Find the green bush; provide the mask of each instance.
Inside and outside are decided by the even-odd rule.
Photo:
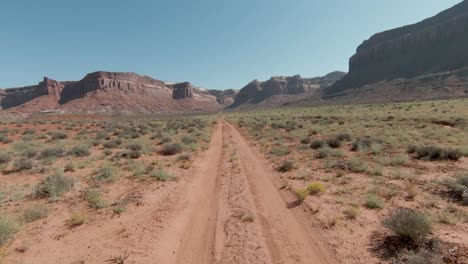
[[[322,193],[326,190],[322,183],[318,182],[315,182],[308,185],[307,190],[310,195],[318,195]]]
[[[100,167],[96,173],[96,177],[95,178],[99,181],[108,182],[112,182],[116,180],[117,179],[117,175],[116,171],[114,167],[108,164],[105,164]]]
[[[282,162],[283,163],[279,165],[276,169],[278,171],[283,173],[285,172],[292,171],[290,170],[294,169],[294,165],[293,162],[289,161],[290,160],[286,160]]]
[[[0,153],[0,164],[4,164],[10,162],[11,160],[11,156],[9,154],[5,153]]]
[[[152,175],[149,175],[153,178],[157,179],[159,181],[168,181],[176,179],[174,178],[176,177],[169,173],[168,173],[161,169],[158,169],[158,170],[150,174]]]
[[[338,134],[336,137],[337,140],[342,141],[351,141],[352,137],[347,133],[340,133],[342,134]]]
[[[403,208],[395,211],[387,218],[383,222],[384,226],[389,229],[397,235],[403,242],[420,244],[420,243],[424,242],[431,231],[431,224],[428,218],[424,215],[410,209]]]
[[[8,240],[10,239],[13,234],[15,234],[18,229],[18,224],[13,220],[8,217],[1,215],[0,216],[0,246],[1,246],[5,245]]]
[[[270,151],[271,154],[273,154],[277,156],[284,156],[289,154],[290,152],[290,150],[286,147],[275,147],[277,148],[272,148]]]
[[[382,209],[384,206],[384,201],[379,197],[375,194],[373,194],[371,193],[366,196],[365,206],[370,209]]]
[[[181,152],[182,151],[182,147],[180,144],[176,143],[165,143],[160,151],[160,154],[168,156],[169,155],[174,155]]]
[[[122,144],[122,140],[120,139],[113,139],[115,140],[108,141],[103,144],[103,147],[108,149],[112,148],[116,148],[120,146]]]
[[[325,142],[322,140],[315,140],[311,142],[310,147],[313,149],[317,149],[321,148],[325,146]]]
[[[188,136],[185,136],[181,138],[182,143],[183,143],[187,145],[198,142],[196,141],[197,140],[193,138]]]
[[[435,161],[436,160],[448,160],[457,161],[462,157],[462,153],[460,150],[447,148],[443,148],[435,146],[410,146],[408,149],[408,153],[413,154],[415,154],[415,158],[420,159]]]
[[[18,171],[20,171],[29,170],[33,168],[33,162],[31,159],[21,158],[16,160],[15,159],[14,165],[13,163],[15,169]]]
[[[52,158],[56,158],[61,157],[64,155],[65,151],[62,147],[51,147],[53,148],[48,148],[41,151],[41,158],[43,159]]]
[[[30,222],[45,218],[46,218],[49,212],[49,209],[45,206],[35,206],[33,207],[28,208],[23,212],[22,219],[26,222]]]
[[[85,191],[85,198],[92,208],[99,209],[106,207],[108,204],[106,200],[104,198],[100,189],[96,188],[90,188]]]
[[[85,157],[90,155],[91,153],[88,146],[84,145],[77,145],[79,146],[75,146],[67,153],[70,155],[72,155],[76,157]]]
[[[57,173],[57,174],[50,176],[46,177],[36,188],[34,192],[34,196],[39,197],[45,197],[56,198],[61,196],[65,193],[69,191],[74,187],[75,183],[74,179]]]
[[[67,134],[61,131],[57,131],[57,132],[52,133],[51,137],[53,141],[54,140],[65,139],[69,136]]]

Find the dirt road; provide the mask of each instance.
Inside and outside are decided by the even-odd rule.
[[[166,183],[163,188],[150,184],[131,190],[142,197],[141,206],[132,207],[119,217],[106,217],[95,219],[78,228],[69,230],[64,224],[71,211],[59,203],[47,222],[40,223],[19,235],[10,249],[22,248],[25,241],[31,241],[27,251],[10,250],[4,263],[127,263],[188,264],[251,264],[338,263],[319,238],[318,233],[309,226],[300,208],[288,209],[285,204],[291,201],[287,191],[280,191],[279,177],[266,161],[248,142],[235,127],[220,119],[213,132],[209,149],[195,160],[193,168],[181,180]]]
[[[299,213],[286,207],[286,201],[275,182],[275,172],[266,162],[248,143],[235,127],[222,119],[214,132],[212,143],[203,160],[199,163],[192,184],[186,197],[186,206],[172,222],[161,237],[161,241],[166,241],[155,252],[156,263],[191,263],[196,264],[221,263],[336,263],[333,257],[326,249],[317,237],[316,233],[307,226]]]

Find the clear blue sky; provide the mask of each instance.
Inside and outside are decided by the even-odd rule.
[[[34,84],[46,76],[59,80],[79,80],[87,73],[99,70],[114,71],[131,71],[168,81],[189,81],[198,86],[216,89],[240,88],[254,79],[264,80],[273,75],[287,75],[300,74],[306,77],[321,75],[336,70],[348,71],[348,58],[354,53],[357,46],[374,33],[422,20],[454,5],[462,0],[243,0],[169,0],[165,1],[149,0],[83,0],[77,1],[55,0],[0,0],[0,87],[4,88]]]

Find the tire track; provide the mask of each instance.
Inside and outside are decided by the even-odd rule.
[[[247,178],[256,209],[256,213],[259,217],[265,241],[271,254],[272,263],[337,263],[332,254],[330,254],[317,237],[314,230],[304,224],[305,222],[297,212],[286,208],[286,201],[273,181],[272,177],[276,174],[272,169],[265,161],[247,142],[235,127],[223,120],[225,128],[232,137],[235,144],[235,148],[239,155],[241,166]]]

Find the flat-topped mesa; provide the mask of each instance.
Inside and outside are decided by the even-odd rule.
[[[142,76],[135,73],[123,72],[106,72],[100,71],[87,74],[83,79],[77,82],[69,82],[64,88],[60,102],[62,104],[78,98],[83,98],[86,94],[96,92],[116,91],[117,92],[127,93],[148,94],[154,95],[159,92],[157,90],[161,88],[167,88],[164,82],[152,78],[147,76]]]
[[[176,100],[180,99],[193,98],[194,88],[189,82],[184,82],[182,83],[178,83],[171,85],[173,89],[173,91],[172,98]]]

